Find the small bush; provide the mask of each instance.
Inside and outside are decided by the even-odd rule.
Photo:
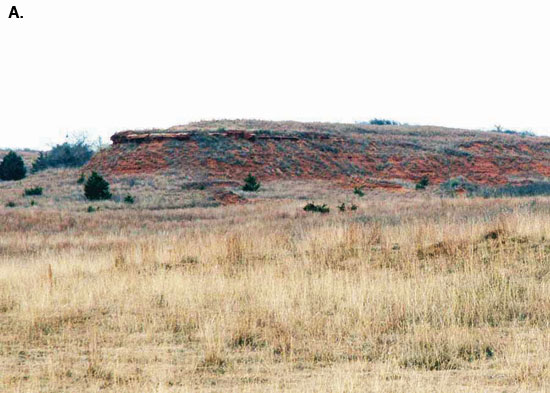
[[[303,209],[304,211],[311,212],[317,212],[325,214],[330,212],[330,208],[325,205],[327,204],[319,205],[315,205],[315,204],[311,202],[307,204],[306,205]]]
[[[356,211],[358,208],[358,206],[354,204],[348,207],[344,204],[346,203],[343,203],[339,205],[338,208],[340,212],[344,212],[347,210],[352,211]]]
[[[427,176],[423,176],[420,181],[416,184],[416,190],[424,190],[429,184],[429,179]]]
[[[0,180],[19,180],[23,179],[26,175],[26,169],[22,158],[14,152],[10,151],[3,159],[0,165]]]
[[[536,134],[530,131],[518,131],[509,129],[505,129],[501,126],[499,125],[495,125],[493,132],[501,133],[505,134],[518,135],[523,137],[528,136],[534,137]]]
[[[84,191],[85,195],[88,200],[103,200],[110,199],[112,196],[109,189],[110,188],[109,184],[102,176],[95,172],[92,173],[86,182],[84,186]]]
[[[36,204],[37,203],[33,200],[31,200],[30,206],[35,206]]]
[[[38,186],[29,189],[25,189],[24,192],[24,196],[38,196],[43,194],[43,188]]]
[[[5,206],[11,208],[15,207],[16,205],[16,203],[12,201],[8,201],[10,202],[7,202]]]
[[[354,194],[360,196],[358,197],[363,197],[365,194],[363,190],[364,186],[359,186],[361,187],[354,187],[354,191],[353,192]]]
[[[86,179],[85,178],[85,174],[84,176],[83,172],[77,180],[77,184],[82,184],[84,183]]]
[[[257,192],[261,185],[253,175],[249,173],[249,174],[244,180],[245,183],[242,188],[243,191],[252,192]]]
[[[468,157],[466,158],[472,157],[472,153],[463,150],[448,148],[444,148],[438,150],[442,152],[442,153],[449,156],[462,157]]]
[[[440,189],[445,193],[451,195],[455,195],[457,191],[462,191],[466,192],[470,196],[475,194],[479,190],[479,186],[466,180],[463,176],[459,176],[450,179],[440,185]]]
[[[384,119],[379,119],[375,118],[371,120],[370,119],[369,124],[374,125],[398,125],[401,123],[392,120]]]
[[[129,204],[133,204],[135,201],[133,196],[129,194],[124,198],[124,202]]]
[[[87,211],[88,213],[92,213],[96,211],[96,209],[92,206],[90,206],[92,205],[88,206]]]

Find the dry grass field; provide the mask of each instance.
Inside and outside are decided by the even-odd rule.
[[[427,192],[400,194],[368,193],[362,198],[324,183],[269,183],[245,205],[218,206],[205,189],[187,189],[173,176],[150,178],[110,178],[114,195],[134,194],[137,202],[131,206],[116,200],[90,204],[100,209],[88,214],[76,170],[50,170],[18,182],[0,183],[0,392],[525,392],[550,390],[550,198],[498,199],[442,199]],[[302,208],[308,200],[330,204],[331,214],[305,213]],[[43,185],[44,196],[22,197],[24,187]],[[335,206],[341,202],[358,204],[358,210],[341,213]]]

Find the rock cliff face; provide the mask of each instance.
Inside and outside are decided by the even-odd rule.
[[[193,123],[164,130],[138,131],[125,131],[113,135],[111,147],[95,155],[86,168],[112,174],[147,173],[170,170],[177,171],[190,180],[242,180],[250,171],[262,180],[285,179],[324,179],[345,185],[363,185],[370,187],[400,188],[405,184],[415,182],[427,175],[433,183],[443,182],[451,178],[461,176],[474,183],[492,185],[521,182],[550,176],[550,138],[417,126],[379,126],[348,124],[273,122],[240,120]]]

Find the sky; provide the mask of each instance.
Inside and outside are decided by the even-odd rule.
[[[378,117],[413,124],[425,124],[489,130],[497,124],[509,129],[529,130],[541,135],[550,135],[550,51],[548,47],[550,6],[545,1],[439,0],[387,0],[373,1],[245,0],[133,1],[1,0],[0,5],[0,147],[44,149],[63,140],[67,134],[86,132],[93,139],[101,136],[106,142],[115,131],[130,129],[161,128],[203,119],[230,118],[253,118],[277,120],[356,122]],[[23,19],[8,18],[12,4],[16,6]]]

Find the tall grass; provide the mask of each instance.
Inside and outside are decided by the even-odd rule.
[[[29,212],[23,209],[0,210],[0,391],[160,391],[293,391],[318,392],[380,391],[384,392],[548,390],[550,305],[550,201],[544,198],[489,200],[484,199],[392,198],[392,204],[381,198],[361,199],[357,212],[311,215],[302,211],[303,200],[266,201],[244,206],[154,211],[104,208],[91,215],[75,205]]]

